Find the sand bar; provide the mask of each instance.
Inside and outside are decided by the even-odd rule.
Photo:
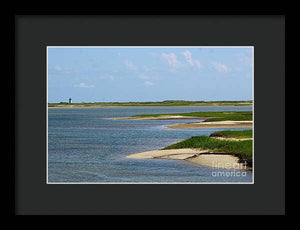
[[[164,120],[189,119],[193,119],[193,120],[197,119],[201,120],[198,122],[184,123],[172,125],[169,125],[164,128],[169,129],[189,129],[210,128],[235,128],[252,127],[253,123],[253,121],[223,121],[207,122],[203,122],[203,121],[213,117],[205,117],[191,116],[169,115],[165,115],[167,116],[150,117],[152,116],[146,117],[127,117],[111,118],[107,118],[105,119],[118,120]]]
[[[171,116],[167,115],[169,116],[164,116],[150,117],[152,116],[146,117],[126,117],[112,118],[108,118],[106,119],[117,120],[165,120],[182,119],[196,119],[203,120],[208,118],[209,117],[204,117],[190,116],[170,115]]]
[[[127,156],[127,158],[144,159],[163,158],[167,157],[170,159],[172,158],[176,159],[180,156],[184,155],[183,159],[185,159],[189,157],[193,157],[196,156],[201,153],[205,153],[209,152],[206,150],[202,151],[200,150],[191,149],[185,148],[187,149],[180,149],[162,150],[156,150],[150,151],[134,154]]]
[[[178,124],[166,126],[167,129],[190,129],[209,128],[237,128],[248,127],[252,127],[253,123],[252,121],[217,121],[215,122],[197,122],[181,124]]]
[[[219,168],[234,169],[246,169],[243,164],[239,163],[239,158],[231,155],[223,154],[212,153],[208,150],[203,150],[185,148],[185,149],[158,150],[149,151],[130,155],[126,158],[139,159],[165,159],[184,160],[201,165]]]
[[[235,138],[221,137],[209,137],[211,138],[220,140],[235,141],[242,141],[249,140],[253,140],[253,138]]]

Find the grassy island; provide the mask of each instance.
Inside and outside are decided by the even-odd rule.
[[[152,118],[150,117],[157,118],[162,118],[165,116],[177,116],[197,118],[197,117],[202,118],[206,118],[204,122],[221,121],[252,121],[252,111],[237,111],[239,112],[233,111],[227,111],[225,112],[195,112],[187,113],[167,114],[157,114],[137,115],[132,117],[137,118]]]
[[[246,130],[244,131],[224,131],[212,133],[209,137],[207,136],[198,136],[192,137],[188,139],[171,145],[164,148],[164,150],[173,149],[187,149],[185,148],[194,149],[209,150],[211,153],[226,154],[235,156],[239,158],[240,162],[247,162],[248,167],[252,167],[252,140],[242,140],[238,141],[222,139],[222,140],[213,137],[222,137],[226,138],[227,137],[240,139],[241,138],[252,138],[252,130]]]

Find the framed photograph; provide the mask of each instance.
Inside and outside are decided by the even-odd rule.
[[[15,214],[20,215],[167,215],[214,215],[285,214],[285,89],[285,15],[159,15],[148,15],[15,15],[15,58],[16,106],[15,123],[16,127],[15,158]],[[273,133],[275,123],[277,131]]]
[[[48,109],[47,183],[206,183],[254,183],[253,124],[253,107],[254,51],[253,46],[82,46],[47,46]]]

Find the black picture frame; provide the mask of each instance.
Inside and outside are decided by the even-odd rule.
[[[28,12],[16,12],[13,17],[14,22],[13,67],[15,89],[14,134],[14,156],[12,160],[14,182],[13,211],[14,215],[255,215],[285,215],[285,14],[276,12],[263,14],[255,12],[247,15],[236,15],[228,13],[216,15],[211,12],[150,12],[146,11],[141,14],[113,12],[91,12],[87,14],[76,12],[70,12],[63,15],[35,15]],[[181,185],[175,184],[161,185],[130,184],[118,185],[107,184],[85,185],[47,185],[45,180],[46,110],[46,45],[103,45],[127,45],[134,46],[163,45],[167,46],[188,45],[206,45],[210,46],[245,45],[255,47],[254,69],[255,131],[255,183],[248,185],[214,185],[203,184]],[[268,114],[276,108],[276,113]],[[276,123],[276,132],[269,130],[273,130]]]

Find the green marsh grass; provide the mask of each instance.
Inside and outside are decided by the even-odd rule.
[[[195,148],[212,151],[212,153],[218,153],[232,155],[237,156],[240,160],[240,162],[244,162],[246,161],[248,166],[252,167],[252,140],[238,141],[219,140],[217,139],[211,138],[207,136],[196,136],[180,142],[171,145],[164,148],[165,149],[172,149],[191,148]]]
[[[222,131],[212,133],[210,136],[211,137],[216,137],[233,138],[241,139],[246,138],[251,138],[253,137],[253,133],[252,129],[248,130],[234,131],[230,130]]]

